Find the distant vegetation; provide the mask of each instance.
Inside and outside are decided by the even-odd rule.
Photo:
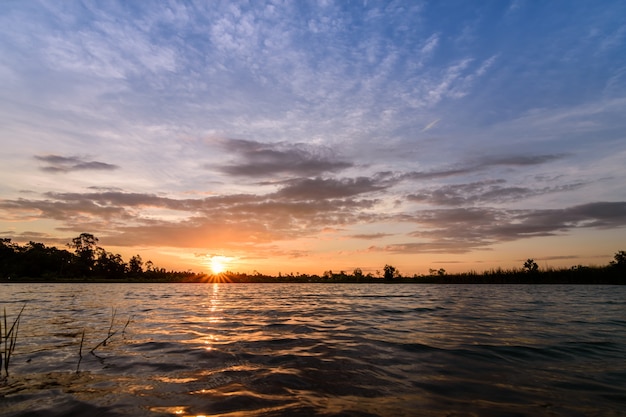
[[[413,283],[522,284],[626,284],[626,251],[619,251],[614,255],[614,259],[604,266],[586,266],[578,265],[559,269],[551,268],[541,269],[533,259],[526,260],[520,268],[506,269],[497,268],[480,273],[472,271],[458,274],[447,274],[444,268],[430,269],[428,275],[403,276],[397,268],[388,264],[383,267],[383,272],[365,274],[359,267],[350,273],[343,271],[337,273],[329,270],[320,275],[293,273],[270,276],[256,272],[252,274],[228,272],[217,275],[209,275],[187,271],[170,271],[157,267],[150,260],[144,263],[140,255],[135,255],[126,263],[119,254],[110,253],[98,245],[98,238],[88,233],[83,233],[66,245],[70,250],[47,246],[32,241],[22,246],[11,242],[11,239],[0,239],[0,280],[7,282],[43,281],[47,282],[70,281],[179,282],[239,282],[243,283],[266,282],[290,282],[363,283],[384,282]]]
[[[0,279],[12,281],[22,279],[52,281],[69,279],[74,280],[95,280],[99,279],[133,281],[183,281],[200,279],[204,275],[186,271],[168,271],[155,265],[150,260],[144,263],[140,255],[134,256],[126,263],[120,254],[114,254],[97,245],[99,240],[94,235],[87,233],[82,233],[67,245],[71,251],[54,247],[48,247],[43,244],[31,241],[23,247],[6,238],[0,239]]]

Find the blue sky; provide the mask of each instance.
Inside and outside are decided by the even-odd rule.
[[[376,271],[389,262],[406,274],[423,273],[432,267],[458,271],[518,266],[530,256],[546,267],[607,263],[615,252],[626,248],[626,28],[626,2],[559,1],[241,2],[143,1],[139,2],[5,1],[0,4],[0,226],[0,236],[19,242],[33,240],[61,246],[83,231],[95,234],[104,248],[129,256],[136,253],[168,268],[204,270],[217,255],[236,271],[320,273],[327,269]]]

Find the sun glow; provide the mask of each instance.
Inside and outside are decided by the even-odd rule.
[[[223,257],[217,256],[215,256],[211,258],[210,263],[210,267],[212,271],[212,273],[216,275],[225,272],[226,268],[225,261]]]
[[[226,267],[224,264],[224,262],[218,259],[213,258],[212,260],[211,258],[211,270],[215,275],[220,274],[225,271],[226,271]]]

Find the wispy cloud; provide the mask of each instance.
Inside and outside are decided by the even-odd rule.
[[[559,192],[571,191],[584,186],[586,183],[577,183],[547,187],[535,188],[515,186],[505,186],[506,181],[502,179],[498,180],[489,180],[471,183],[448,185],[444,185],[434,189],[428,190],[424,190],[418,193],[408,195],[407,198],[412,201],[423,202],[436,205],[461,206],[471,206],[477,204],[491,204],[518,201],[529,197]]]
[[[351,163],[337,159],[330,149],[302,144],[279,143],[271,144],[265,144],[249,140],[228,139],[218,141],[219,145],[228,152],[234,154],[237,160],[233,163],[216,167],[221,171],[230,175],[256,177],[263,176],[270,176],[280,174],[289,174],[299,176],[314,176],[329,172],[336,172],[351,167]],[[212,165],[206,168],[214,168]]]
[[[422,129],[422,132],[425,132],[433,128],[439,123],[441,119],[437,119],[431,122]]]
[[[610,228],[626,226],[626,202],[595,202],[561,209],[545,210],[508,210],[489,208],[465,208],[422,211],[411,216],[402,216],[401,220],[417,223],[424,228],[409,234],[420,241],[370,247],[370,251],[383,251],[408,254],[415,253],[462,253],[487,249],[498,243],[513,241],[533,237],[541,237],[561,235],[578,228]]]
[[[64,156],[50,154],[52,155],[39,155],[34,158],[47,164],[40,169],[44,171],[54,173],[65,173],[74,171],[91,170],[111,171],[120,168],[116,165],[97,161],[91,161],[81,157],[75,156]]]
[[[521,154],[519,155],[501,155],[491,156],[489,155],[467,161],[462,161],[451,167],[435,169],[430,171],[413,171],[403,173],[397,176],[397,180],[432,180],[471,174],[487,170],[496,167],[520,167],[540,165],[559,160],[566,157],[566,154],[558,154],[526,155]]]
[[[320,178],[308,179],[299,179],[288,181],[286,186],[275,194],[276,197],[297,200],[316,200],[345,198],[355,196],[361,194],[384,190],[386,187],[369,178],[363,177],[353,179],[324,179]]]
[[[374,240],[381,239],[386,237],[393,236],[393,234],[385,233],[369,233],[364,234],[357,234],[349,235],[349,237],[355,239],[370,240]]]

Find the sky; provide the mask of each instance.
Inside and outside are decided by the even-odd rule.
[[[325,270],[352,272],[356,267],[374,274],[390,263],[406,276],[443,268],[448,272],[481,271],[497,268],[519,268],[532,257],[541,268],[607,264],[618,250],[626,250],[626,2],[621,0],[487,1],[59,1],[3,0],[0,5],[0,236],[21,244],[33,240],[61,248],[82,232],[94,234],[102,247],[127,259],[136,254],[166,269],[208,272],[213,259],[238,272],[322,274]]]

